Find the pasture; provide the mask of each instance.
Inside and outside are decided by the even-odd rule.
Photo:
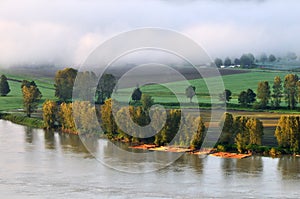
[[[197,101],[201,103],[211,103],[211,99],[213,103],[219,103],[218,95],[220,94],[216,91],[223,91],[216,86],[222,85],[224,89],[229,89],[232,93],[232,99],[229,103],[238,104],[238,96],[240,92],[248,89],[249,88],[256,92],[258,83],[261,81],[268,81],[271,87],[275,76],[280,76],[283,81],[285,75],[291,73],[286,71],[274,71],[252,70],[239,70],[245,72],[237,73],[223,73],[221,77],[213,77],[193,79],[189,79],[187,82],[196,87],[196,97],[193,98],[193,102]],[[187,83],[186,81],[179,81],[167,83],[146,85],[141,87],[142,92],[149,95],[153,97],[155,102],[160,103],[179,103],[177,102],[188,103],[189,101],[185,95],[185,91]],[[132,92],[134,88],[127,88],[119,90],[117,96],[119,100],[124,101],[129,101]],[[208,90],[206,82],[212,83]],[[235,71],[234,69],[229,71]],[[213,101],[211,98],[213,95]]]
[[[9,79],[8,81],[10,88],[10,92],[7,96],[3,97],[0,97],[0,111],[10,111],[20,109],[24,108],[23,107],[23,98],[21,88],[21,81],[25,79],[29,81],[34,81],[37,85],[43,96],[39,106],[40,108],[46,99],[56,99],[54,96],[54,87],[52,78],[38,77],[15,75],[8,74],[4,73],[7,77]]]

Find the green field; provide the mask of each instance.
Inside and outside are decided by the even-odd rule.
[[[284,71],[272,71],[252,70],[247,73],[243,73],[230,75],[231,74],[220,77],[212,77],[204,79],[199,79],[189,80],[190,84],[196,87],[197,98],[200,103],[211,103],[211,98],[207,87],[205,81],[218,82],[223,81],[225,89],[231,90],[232,94],[232,100],[229,102],[236,104],[238,103],[237,99],[240,92],[249,88],[256,92],[257,88],[258,82],[263,81],[269,81],[271,87],[272,87],[274,76],[280,76],[283,80],[285,75],[291,73]],[[142,92],[148,94],[154,98],[155,102],[168,103],[177,103],[179,102],[188,103],[189,99],[186,98],[185,93],[186,86],[185,82],[173,82],[171,83],[167,83],[160,85],[156,84],[148,85],[141,87]],[[128,101],[133,90],[133,88],[128,89],[123,89],[118,92],[118,97],[123,101]],[[215,92],[214,102],[218,103],[218,97]],[[169,88],[171,87],[177,95],[176,97]],[[211,89],[213,92],[216,88],[212,87]],[[192,101],[196,102],[195,97]]]
[[[4,97],[0,97],[0,111],[6,111],[11,110],[22,109],[23,107],[23,98],[21,88],[21,83],[16,81],[8,80],[11,92],[6,96]],[[39,78],[35,78],[28,76],[13,75],[4,73],[7,77],[7,78],[17,80],[21,80],[21,81],[25,79],[29,81],[30,81],[34,80],[41,92],[43,96],[39,106],[40,108],[42,104],[46,99],[56,99],[54,96],[54,87],[53,80],[50,78],[45,78],[41,77]]]
[[[283,71],[272,71],[268,70],[264,71],[260,70],[248,70],[248,73],[231,74],[220,77],[212,77],[204,79],[199,79],[189,80],[190,84],[196,87],[197,98],[199,103],[211,103],[211,98],[205,82],[205,81],[225,83],[223,87],[232,91],[232,99],[229,103],[237,104],[237,98],[239,93],[244,90],[250,88],[256,92],[258,81],[268,81],[272,85],[274,77],[278,75],[283,79],[285,75],[290,72]],[[189,99],[185,97],[186,82],[178,82],[172,82],[159,85],[157,84],[149,85],[141,87],[142,92],[151,95],[154,99],[156,103],[167,103],[171,104],[180,102],[182,103],[189,104]],[[23,105],[21,87],[20,89],[21,83],[19,82],[9,80],[9,83],[11,91],[6,97],[0,97],[0,110],[10,110],[21,109]],[[43,95],[41,105],[45,99],[56,99],[54,96],[54,85],[52,78],[40,77],[32,77],[29,75],[24,76],[19,75],[5,74],[9,78],[19,80],[27,79],[28,81],[34,80]],[[116,97],[121,101],[129,102],[133,88],[129,88],[127,89],[120,89],[117,95],[114,94],[113,97]],[[215,93],[215,101],[214,102],[219,103],[217,93]],[[196,98],[194,97],[192,102],[196,102]],[[177,95],[176,97],[173,93],[173,90]],[[167,88],[172,88],[172,91]],[[215,88],[211,89],[215,91]]]

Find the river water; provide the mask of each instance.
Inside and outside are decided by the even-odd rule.
[[[1,153],[0,162],[0,198],[131,198],[144,198],[148,199],[157,198],[251,198],[300,198],[300,158],[291,157],[273,158],[256,156],[241,160],[212,157],[200,158],[196,155],[190,155],[186,154],[182,156],[169,166],[152,172],[135,174],[124,172],[105,166],[91,155],[82,144],[78,136],[54,133],[46,133],[42,130],[32,129],[0,120],[0,149]],[[122,165],[122,157],[113,156],[118,160],[115,164]],[[110,147],[106,147],[105,153],[109,154]],[[102,143],[107,141],[101,139]]]

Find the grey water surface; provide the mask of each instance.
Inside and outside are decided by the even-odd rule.
[[[107,167],[97,160],[86,150],[78,136],[47,132],[18,125],[0,119],[0,198],[131,198],[144,198],[148,199],[157,198],[284,198],[300,198],[300,158],[287,156],[274,159],[267,157],[254,156],[249,158],[240,160],[234,159],[225,159],[213,157],[200,158],[196,155],[184,154],[172,164],[164,168],[152,172],[135,174],[123,172]],[[105,148],[100,148],[101,152],[109,154],[111,148],[106,140],[100,140],[107,143]],[[115,164],[122,164],[123,157],[117,157],[114,153]]]

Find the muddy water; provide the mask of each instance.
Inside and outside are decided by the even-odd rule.
[[[220,197],[266,198],[281,197],[290,198],[300,198],[300,158],[285,157],[278,159],[257,156],[242,160],[224,159],[213,157],[200,158],[194,155],[184,155],[169,166],[153,172],[140,174],[133,174],[121,172],[105,166],[94,158],[85,148],[77,136],[63,135],[56,133],[46,133],[42,130],[31,129],[0,120],[0,150],[1,154],[0,161],[0,192],[1,198],[148,198],[185,198]],[[109,142],[104,150],[100,148],[98,153],[110,153]],[[122,157],[114,156],[116,164],[122,164]],[[105,139],[100,142],[107,142]]]

